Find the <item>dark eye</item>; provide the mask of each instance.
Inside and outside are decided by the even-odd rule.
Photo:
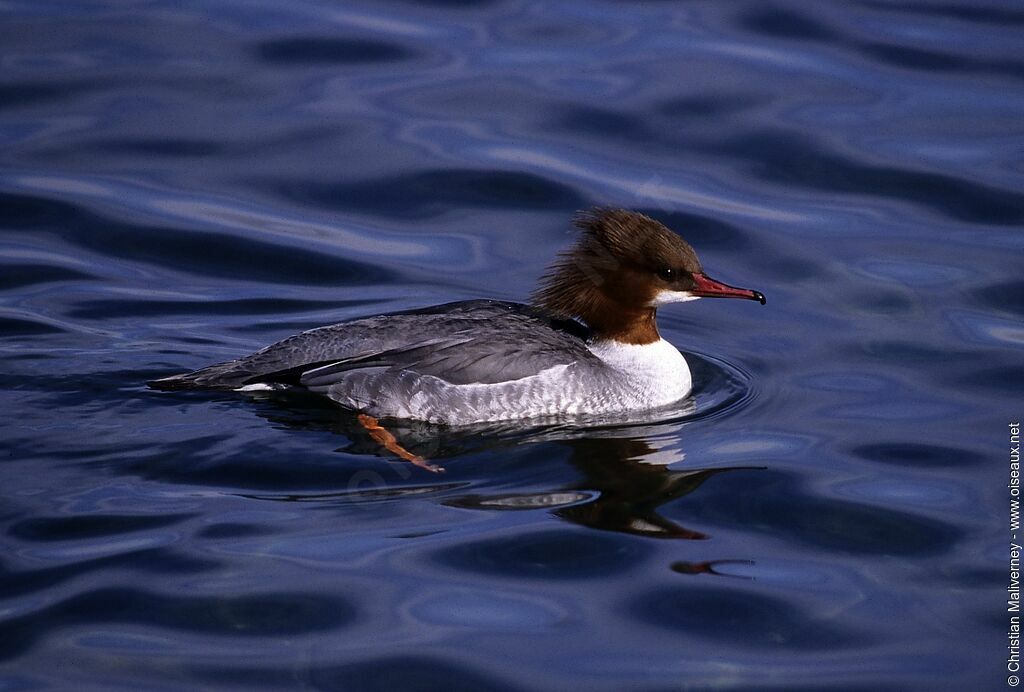
[[[674,281],[677,276],[676,270],[670,267],[664,267],[659,269],[657,273],[660,278],[668,282]]]

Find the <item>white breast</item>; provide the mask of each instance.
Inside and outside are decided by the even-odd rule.
[[[670,343],[661,338],[658,342],[643,345],[627,344],[610,340],[596,342],[589,347],[604,363],[619,372],[618,380],[622,388],[621,395],[629,400],[624,402],[630,408],[646,408],[666,405],[684,398],[692,389],[692,377],[685,357]]]

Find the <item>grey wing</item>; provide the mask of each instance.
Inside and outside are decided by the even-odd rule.
[[[249,384],[274,381],[287,383],[289,378],[297,380],[302,372],[343,359],[372,354],[372,351],[360,350],[375,332],[372,318],[313,329],[287,338],[247,356],[213,365],[191,372],[156,380],[150,383],[154,388],[172,390],[191,389],[233,390]]]
[[[490,301],[470,301],[403,313],[360,319],[311,330],[276,343],[249,356],[156,382],[154,386],[169,389],[201,388],[232,389],[259,382],[283,382],[323,390],[359,370],[363,374],[400,371],[433,376],[453,384],[504,382],[528,377],[553,366],[580,360],[597,359],[588,349],[578,324],[552,321],[519,304]]]
[[[327,387],[354,371],[400,371],[432,376],[452,384],[493,384],[517,380],[537,374],[551,367],[595,357],[580,341],[579,348],[556,348],[549,344],[532,340],[512,340],[508,331],[487,336],[470,337],[458,336],[408,348],[401,348],[337,361],[308,370],[300,378],[301,384],[313,388]]]

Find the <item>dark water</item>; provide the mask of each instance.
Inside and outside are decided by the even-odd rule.
[[[0,354],[3,376],[0,463],[0,689],[674,689],[703,687],[1001,689],[1006,685],[1007,424],[1023,412],[1024,8],[1017,2],[567,2],[544,4],[479,0],[419,2],[12,2],[0,8]],[[596,203],[634,207],[663,219],[695,244],[712,276],[766,292],[769,305],[707,300],[662,310],[662,332],[697,362],[697,409],[674,422],[581,430],[496,430],[471,436],[404,430],[408,443],[448,468],[438,477],[391,460],[340,412],[304,398],[180,395],[147,391],[145,380],[242,354],[301,329],[368,314],[472,297],[523,299],[549,258],[566,244],[572,210]]]

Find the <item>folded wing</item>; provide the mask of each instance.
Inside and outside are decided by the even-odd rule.
[[[354,376],[365,382],[368,375],[390,374],[409,383],[411,375],[430,376],[451,384],[495,384],[529,377],[555,366],[596,358],[586,346],[587,329],[574,321],[554,320],[523,304],[489,301],[469,301],[351,321],[303,332],[242,358],[151,383],[155,387],[166,389],[234,389],[260,383],[278,383],[300,385],[323,392]]]

